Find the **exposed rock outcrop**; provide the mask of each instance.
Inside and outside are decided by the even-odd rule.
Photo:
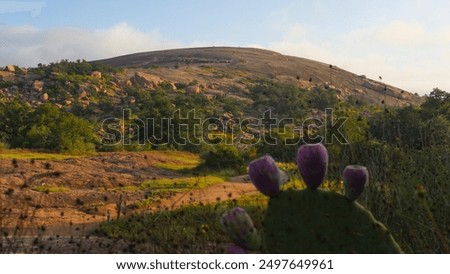
[[[15,66],[11,64],[8,64],[5,68],[4,70],[8,72],[13,72],[14,74],[15,70]]]
[[[0,71],[0,81],[13,81],[15,78],[15,74],[11,72],[5,71]]]
[[[151,74],[140,72],[136,72],[134,76],[135,77],[132,77],[131,81],[146,88],[155,88],[164,81],[162,79],[158,76],[156,76]]]
[[[91,74],[92,77],[98,79],[102,78],[102,73],[99,71],[93,71]]]
[[[87,91],[83,88],[81,87],[78,92],[79,96],[79,98],[86,98],[88,94],[87,95]]]
[[[44,101],[48,101],[49,97],[50,96],[46,93],[43,93],[41,96],[41,100]]]
[[[200,87],[201,86],[195,85],[194,86],[190,86],[186,87],[186,94],[192,95],[195,94],[200,94],[202,91]]]
[[[44,87],[44,82],[38,80],[34,80],[36,81],[33,81],[32,86],[32,90],[38,92],[42,92]]]

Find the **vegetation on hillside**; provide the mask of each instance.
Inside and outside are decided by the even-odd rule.
[[[214,170],[231,169],[244,172],[248,162],[258,156],[269,153],[279,162],[292,162],[297,149],[302,143],[323,141],[330,152],[329,182],[338,189],[343,168],[347,165],[358,164],[368,166],[371,184],[360,201],[374,213],[376,218],[388,226],[404,250],[411,253],[448,252],[449,223],[450,133],[450,93],[434,88],[421,106],[390,107],[383,105],[367,105],[354,98],[341,101],[333,89],[302,89],[294,86],[266,81],[253,81],[248,84],[250,104],[225,95],[209,100],[200,94],[187,94],[185,89],[171,90],[167,82],[150,91],[142,86],[132,86],[125,90],[127,96],[135,98],[137,104],[131,104],[124,99],[119,103],[105,95],[92,91],[92,104],[85,106],[76,101],[69,107],[60,108],[51,103],[46,103],[34,108],[20,100],[0,102],[0,148],[25,148],[79,154],[101,151],[157,149],[184,150],[201,154],[204,167]],[[94,79],[89,75],[96,70],[104,73],[106,78],[120,70],[83,61],[71,62],[65,60],[49,65],[40,65],[31,71],[49,80],[52,73],[57,75],[46,83],[49,94],[61,100],[78,92],[80,87],[86,82],[110,85],[110,81]],[[120,232],[120,228],[105,228],[108,235],[115,235]],[[345,121],[336,129],[335,122],[344,117]],[[247,118],[246,124],[239,128],[239,119]],[[273,119],[284,121],[270,128]],[[325,108],[333,111],[331,120]],[[270,109],[270,116],[265,118],[264,113]],[[11,86],[9,82],[1,82],[2,86]],[[259,119],[253,124],[249,122],[251,118]],[[237,142],[244,137],[250,142]],[[250,141],[249,134],[259,141]],[[186,214],[179,211],[165,214]],[[154,216],[142,220],[149,222]],[[207,121],[199,125],[197,121]],[[232,139],[232,144],[224,144]],[[174,250],[168,247],[161,250]],[[290,170],[292,176],[297,172]]]
[[[120,69],[111,66],[105,65],[98,63],[92,63],[85,60],[77,60],[73,62],[66,59],[64,59],[58,62],[53,62],[49,64],[45,64],[39,63],[37,68],[32,68],[31,72],[39,74],[43,76],[47,76],[53,73],[62,73],[70,75],[90,75],[94,71],[98,71],[104,73],[116,73],[120,71]]]
[[[58,109],[56,106],[49,104],[44,104],[33,110],[18,100],[0,105],[0,116],[3,118],[0,122],[0,140],[12,148],[23,148],[40,149],[71,153],[86,153],[94,151],[97,138],[95,134],[93,125],[88,121],[63,110]]]

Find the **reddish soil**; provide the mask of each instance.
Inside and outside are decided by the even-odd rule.
[[[155,167],[155,163],[173,161],[150,153],[105,153],[90,157],[75,158],[55,161],[43,160],[18,160],[14,162],[10,159],[0,159],[0,230],[4,236],[22,238],[21,245],[28,246],[37,237],[43,237],[54,241],[54,248],[60,252],[70,252],[75,247],[80,251],[83,240],[101,222],[106,221],[108,209],[112,220],[116,216],[116,203],[122,194],[123,200],[123,206],[122,216],[131,214],[135,209],[130,206],[145,198],[145,190],[119,191],[120,188],[136,186],[146,180],[158,178],[176,178],[187,175]],[[153,211],[161,209],[174,209],[194,202],[209,203],[231,199],[245,195],[257,193],[256,188],[249,182],[225,182],[202,189],[195,189],[161,198],[159,203],[142,210],[147,211]],[[37,187],[51,187],[66,187],[66,191],[48,193],[36,190]],[[105,241],[104,247],[110,247],[107,239],[91,238],[91,241]],[[97,252],[109,252],[105,249]],[[23,247],[15,250],[25,250]]]

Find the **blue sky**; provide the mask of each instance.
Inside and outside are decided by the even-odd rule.
[[[381,75],[386,82],[414,92],[423,93],[431,91],[435,86],[450,92],[450,1],[362,1],[242,0],[216,1],[212,0],[96,1],[83,1],[0,1],[0,65],[12,63],[24,66],[35,66],[38,62],[46,63],[64,58],[93,60],[136,52],[185,47],[208,46],[233,46],[266,48],[286,54],[308,58],[333,64],[358,74],[364,74],[374,79]]]

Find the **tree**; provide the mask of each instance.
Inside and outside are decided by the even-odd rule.
[[[442,103],[446,103],[450,102],[450,93],[448,93],[437,88],[435,88],[430,94],[429,96],[426,96],[427,100],[427,102],[432,103],[438,104]]]
[[[441,146],[445,148],[450,147],[450,120],[446,119],[443,115],[437,115],[426,122],[423,132],[425,143],[429,146]]]
[[[204,166],[214,169],[233,169],[241,171],[244,167],[244,161],[242,156],[237,149],[237,148],[231,145],[216,145],[204,153],[201,154],[202,158],[204,161]]]
[[[274,114],[280,117],[299,118],[305,111],[305,103],[306,91],[290,85],[268,82],[263,82],[251,88],[251,94],[255,105],[264,107],[265,109],[270,108],[274,110]]]
[[[92,124],[85,120],[77,117],[72,114],[59,109],[51,104],[43,104],[34,111],[28,114],[23,134],[25,138],[23,146],[31,148],[45,149],[63,152],[77,153],[81,153],[93,151],[95,147],[96,138]]]
[[[315,89],[310,93],[309,94],[307,100],[310,107],[313,108],[321,110],[325,110],[327,108],[333,108],[337,105],[338,101],[335,90],[329,90],[331,89],[326,90],[320,89]]]
[[[450,120],[450,94],[437,88],[436,88],[429,94],[431,95],[426,96],[426,100],[421,106],[423,109],[423,115],[424,119],[430,119],[438,115],[443,115]]]
[[[18,147],[22,146],[24,139],[22,134],[28,114],[31,110],[31,108],[23,102],[17,101],[7,102],[0,105],[0,141],[6,142],[12,147]]]

